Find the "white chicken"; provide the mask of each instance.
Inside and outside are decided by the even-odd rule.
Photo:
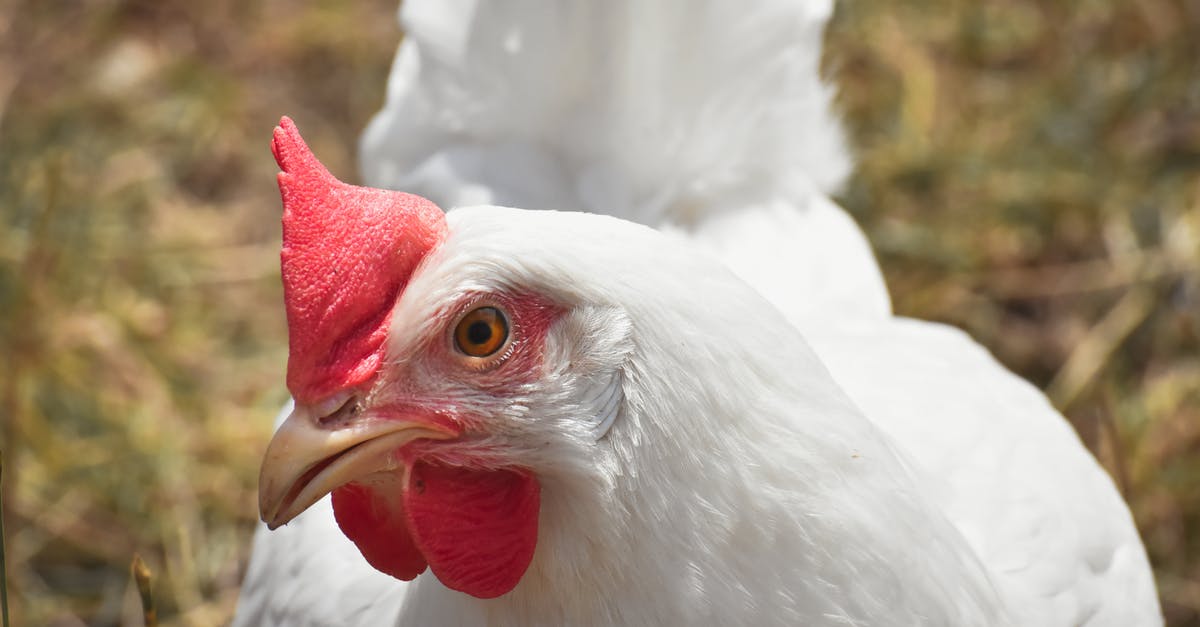
[[[482,3],[406,2],[403,16],[409,35],[396,61],[387,105],[363,138],[363,168],[370,184],[421,193],[446,207],[499,204],[608,213],[656,226],[658,231],[604,216],[480,207],[441,211],[416,196],[345,186],[328,176],[286,120],[274,138],[285,205],[284,277],[290,332],[289,387],[298,401],[267,451],[261,488],[264,520],[279,529],[258,532],[236,624],[497,625],[621,624],[986,625],[1158,625],[1161,621],[1149,566],[1129,513],[1111,482],[1040,393],[1006,371],[960,331],[892,316],[874,260],[854,222],[821,195],[843,176],[847,161],[815,68],[828,2],[767,2],[751,11],[734,2]]]

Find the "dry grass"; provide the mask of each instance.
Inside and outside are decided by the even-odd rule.
[[[350,178],[356,134],[382,100],[384,78],[396,40],[392,0],[137,1],[0,0],[0,375],[9,584],[15,625],[141,624],[141,605],[128,568],[135,551],[153,568],[158,616],[164,625],[221,625],[230,617],[255,515],[255,473],[273,413],[287,395],[281,383],[286,352],[277,268],[278,200],[266,139],[281,113],[293,115],[332,170]],[[845,0],[830,34],[827,64],[837,83],[862,165],[841,200],[864,223],[883,261],[901,313],[964,326],[1010,366],[1048,391],[1119,481],[1144,532],[1171,625],[1200,625],[1200,159],[1200,6],[1195,0],[1090,0],[1072,3]]]
[[[270,419],[287,395],[281,383],[286,352],[278,272],[278,198],[268,144],[270,130],[283,112],[297,117],[323,157],[339,172],[352,172],[353,136],[379,102],[397,30],[390,18],[393,3],[228,2],[9,2],[0,11],[0,76],[9,87],[0,122],[0,200],[5,210],[0,242],[0,340],[4,346],[0,400],[3,404],[10,570],[16,624],[139,624],[141,611],[128,573],[131,556],[141,552],[154,572],[159,617],[165,625],[220,625],[230,617],[254,519],[256,466],[269,432]]]

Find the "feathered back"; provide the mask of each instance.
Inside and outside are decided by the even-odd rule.
[[[750,3],[728,0],[615,0],[553,3],[515,0],[414,0],[404,3],[400,16],[407,34],[392,71],[386,108],[375,117],[363,139],[361,161],[367,184],[419,193],[446,207],[480,203],[592,211],[656,225],[666,222],[688,226],[730,205],[728,197],[783,197],[833,189],[851,166],[840,127],[830,108],[831,90],[820,80],[818,68],[823,28],[832,10],[831,0],[778,0]]]

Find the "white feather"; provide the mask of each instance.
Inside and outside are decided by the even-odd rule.
[[[890,314],[890,302],[879,269],[859,228],[824,195],[838,185],[850,167],[840,125],[829,106],[832,93],[818,75],[822,32],[833,6],[829,0],[778,0],[747,3],[730,0],[607,0],[603,2],[541,2],[502,0],[410,0],[400,11],[406,34],[390,76],[387,103],[364,133],[361,149],[362,174],[369,185],[418,193],[447,208],[481,204],[600,213],[690,233],[743,277],[798,315],[883,316]]]
[[[389,81],[388,102],[364,135],[361,161],[367,183],[378,186],[398,185],[452,206],[463,204],[456,188],[471,181],[485,197],[468,200],[532,208],[581,209],[654,224],[656,214],[685,224],[721,208],[713,202],[727,196],[770,189],[787,193],[800,179],[825,192],[836,186],[850,169],[840,127],[828,108],[832,92],[818,77],[821,35],[833,6],[829,0],[745,3],[683,0],[584,2],[420,0],[405,3],[400,14],[407,35]]]
[[[1021,626],[1146,626],[1162,624],[1152,573],[1133,520],[1114,485],[1071,428],[1038,390],[1003,368],[985,350],[960,331],[944,325],[899,318],[880,324],[829,324],[822,333],[809,335],[826,365],[855,402],[915,460],[940,505],[987,568]]]

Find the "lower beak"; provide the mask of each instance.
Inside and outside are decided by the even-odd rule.
[[[394,470],[402,465],[397,450],[412,441],[419,439],[449,439],[455,435],[429,421],[399,417],[377,417],[368,413],[334,426],[324,426],[312,408],[297,404],[294,410],[277,430],[266,451],[259,479],[259,505],[261,518],[271,530],[287,523],[337,487],[374,472]]]

